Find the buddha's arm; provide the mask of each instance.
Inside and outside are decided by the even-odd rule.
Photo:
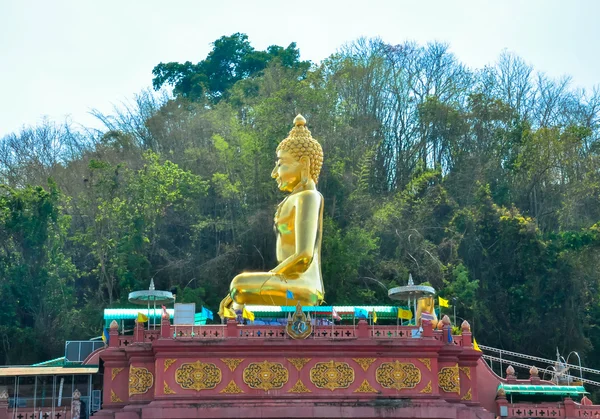
[[[295,274],[299,274],[304,272],[309,266],[314,255],[316,241],[320,224],[320,209],[322,200],[322,196],[316,191],[306,191],[300,193],[295,204],[295,253],[284,260],[270,272],[280,275],[287,276],[291,275],[291,280]]]

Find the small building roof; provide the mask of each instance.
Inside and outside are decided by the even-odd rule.
[[[88,366],[66,367],[55,367],[33,366],[21,366],[17,367],[0,367],[0,377],[23,376],[50,375],[77,375],[94,374],[98,372],[99,368],[98,366]]]
[[[348,319],[352,319],[354,315],[355,309],[360,309],[365,310],[369,313],[374,310],[380,319],[396,319],[399,306],[302,306],[303,312],[312,314],[311,316],[317,315],[322,316],[331,315],[333,307],[342,318]],[[247,309],[253,312],[256,317],[264,318],[281,316],[283,315],[287,316],[287,313],[294,313],[296,309],[294,305],[284,306],[250,305],[246,305]],[[408,311],[408,307],[400,307]]]
[[[497,390],[503,389],[507,395],[511,394],[518,395],[551,395],[569,397],[576,396],[580,396],[588,393],[583,386],[569,386],[547,385],[535,385],[513,384],[500,384]]]

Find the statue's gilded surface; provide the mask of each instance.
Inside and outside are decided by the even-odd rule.
[[[238,309],[245,304],[283,305],[287,304],[318,305],[323,300],[324,292],[321,271],[321,254],[323,207],[323,198],[316,188],[320,171],[323,163],[323,152],[321,146],[312,136],[306,126],[306,119],[299,114],[294,120],[294,126],[287,137],[278,146],[275,167],[272,172],[272,176],[276,181],[280,190],[289,194],[277,207],[274,222],[275,232],[277,236],[276,254],[279,265],[267,272],[247,272],[237,275],[230,284],[230,292],[222,301],[219,311],[220,317],[224,316],[225,308]],[[293,295],[293,299],[286,298],[289,290]]]

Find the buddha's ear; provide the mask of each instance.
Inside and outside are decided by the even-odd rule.
[[[310,177],[310,158],[307,156],[303,156],[300,158],[300,162],[302,166],[301,171],[301,181],[304,185],[305,184],[307,183]]]

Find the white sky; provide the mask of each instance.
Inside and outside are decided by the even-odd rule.
[[[94,108],[108,114],[114,105],[129,99],[151,84],[153,67],[160,62],[203,60],[211,48],[210,43],[221,36],[239,32],[246,33],[255,49],[264,49],[273,43],[284,47],[295,40],[303,58],[317,62],[328,56],[344,43],[362,37],[380,37],[391,45],[412,39],[422,44],[432,40],[448,42],[459,59],[473,69],[494,63],[503,49],[515,52],[539,70],[553,77],[568,75],[573,77],[573,86],[589,89],[600,82],[600,0],[446,0],[336,1],[330,0],[289,2],[278,0],[139,1],[127,0],[0,0],[0,138],[24,125],[35,125],[45,116],[61,122],[68,116],[75,122],[88,126],[99,126],[88,112]]]

